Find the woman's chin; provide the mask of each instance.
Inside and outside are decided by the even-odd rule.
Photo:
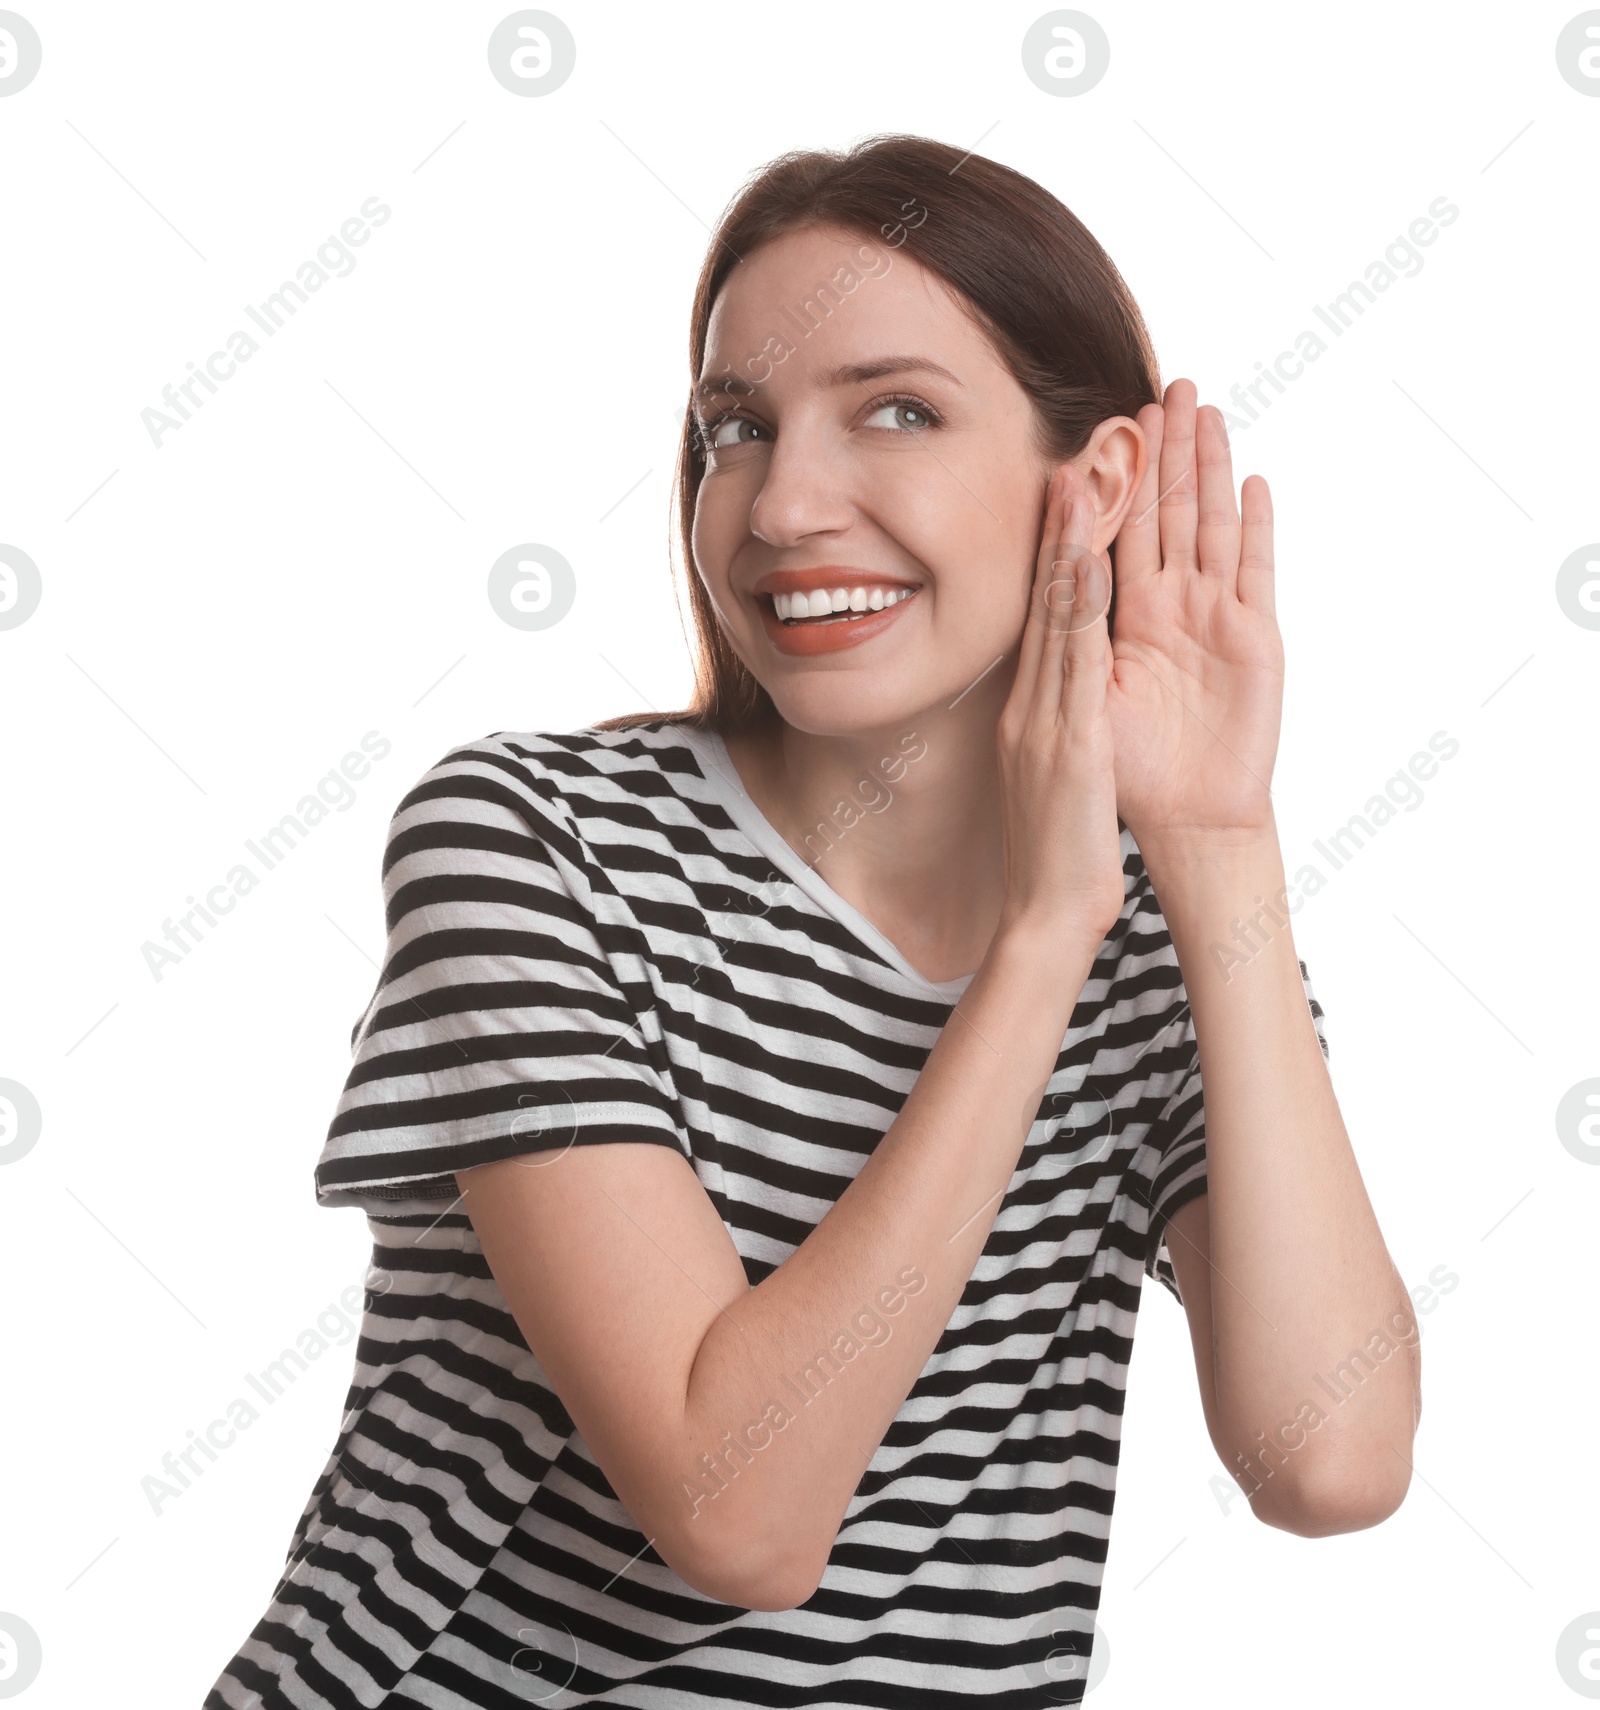
[[[765,685],[783,721],[796,730],[817,737],[859,738],[876,732],[905,730],[927,711],[931,695],[907,693],[888,683],[871,681],[867,673],[860,674],[867,680],[853,681],[854,673],[819,674],[812,679]]]

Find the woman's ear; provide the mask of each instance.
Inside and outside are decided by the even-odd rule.
[[[1082,474],[1097,513],[1091,548],[1098,553],[1105,553],[1127,517],[1145,471],[1147,454],[1145,435],[1135,419],[1120,415],[1098,423],[1087,446],[1073,461]]]

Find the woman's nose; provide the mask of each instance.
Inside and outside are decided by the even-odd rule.
[[[848,460],[837,454],[821,435],[793,429],[778,436],[766,465],[765,477],[752,505],[750,532],[773,547],[789,547],[812,535],[838,532],[848,527],[855,513]]]

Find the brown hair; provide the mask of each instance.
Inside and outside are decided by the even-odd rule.
[[[760,245],[794,229],[827,223],[901,249],[958,291],[1036,408],[1037,442],[1043,459],[1056,464],[1079,454],[1099,422],[1161,400],[1158,363],[1138,305],[1107,253],[1066,206],[1034,180],[997,162],[921,136],[892,134],[865,139],[846,152],[813,150],[787,152],[759,170],[727,209],[712,239],[695,291],[690,328],[690,385],[700,377],[712,304],[732,269]],[[660,720],[730,733],[776,714],[771,699],[729,645],[693,562],[692,525],[704,461],[693,413],[686,411],[676,470],[678,524],[696,637],[695,690],[689,707],[673,714],[639,713],[604,720],[592,728],[619,729]]]

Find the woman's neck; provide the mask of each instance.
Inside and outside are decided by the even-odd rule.
[[[730,757],[748,793],[774,828],[828,885],[889,939],[924,977],[941,983],[971,973],[983,960],[999,918],[1004,884],[994,729],[1000,708],[974,693],[952,709],[937,708],[898,725],[844,736],[816,736],[773,719],[724,738]]]

